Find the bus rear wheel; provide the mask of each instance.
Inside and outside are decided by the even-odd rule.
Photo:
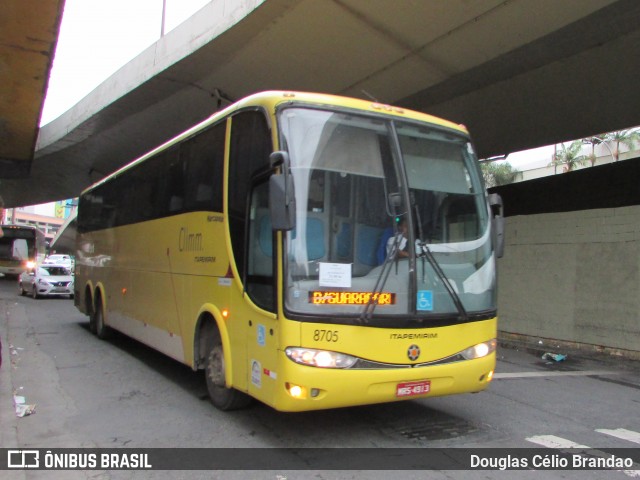
[[[246,407],[251,402],[251,398],[245,394],[233,388],[226,388],[225,368],[224,353],[220,336],[216,330],[209,342],[209,347],[207,351],[205,366],[205,374],[207,389],[211,403],[217,408],[224,411],[238,409]]]
[[[91,310],[89,316],[89,329],[91,333],[96,334],[96,315],[95,310]]]
[[[94,310],[93,315],[93,326],[95,329],[95,333],[97,337],[104,340],[109,338],[111,333],[110,329],[104,322],[104,314],[102,305],[99,301]]]

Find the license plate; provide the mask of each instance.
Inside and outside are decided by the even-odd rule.
[[[430,383],[429,379],[424,381],[420,381],[400,383],[397,385],[396,392],[396,397],[404,397],[420,395],[429,393],[430,389]]]

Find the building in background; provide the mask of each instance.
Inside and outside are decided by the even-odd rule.
[[[27,225],[36,227],[44,233],[48,242],[52,241],[69,215],[74,203],[71,199],[47,204],[23,207],[4,209],[0,214],[0,223],[4,224]]]

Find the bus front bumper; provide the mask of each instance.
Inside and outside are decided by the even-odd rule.
[[[415,368],[363,369],[334,369],[305,366],[294,363],[283,354],[281,365],[282,375],[278,375],[279,383],[272,406],[279,411],[303,411],[345,407],[433,397],[464,393],[472,393],[484,390],[490,382],[495,368],[496,360],[495,352],[483,358]]]

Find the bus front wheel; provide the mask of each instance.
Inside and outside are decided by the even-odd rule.
[[[248,405],[251,401],[250,397],[235,389],[226,387],[224,353],[220,336],[217,329],[210,339],[206,357],[205,370],[206,385],[211,403],[217,408],[224,411],[242,408]]]

